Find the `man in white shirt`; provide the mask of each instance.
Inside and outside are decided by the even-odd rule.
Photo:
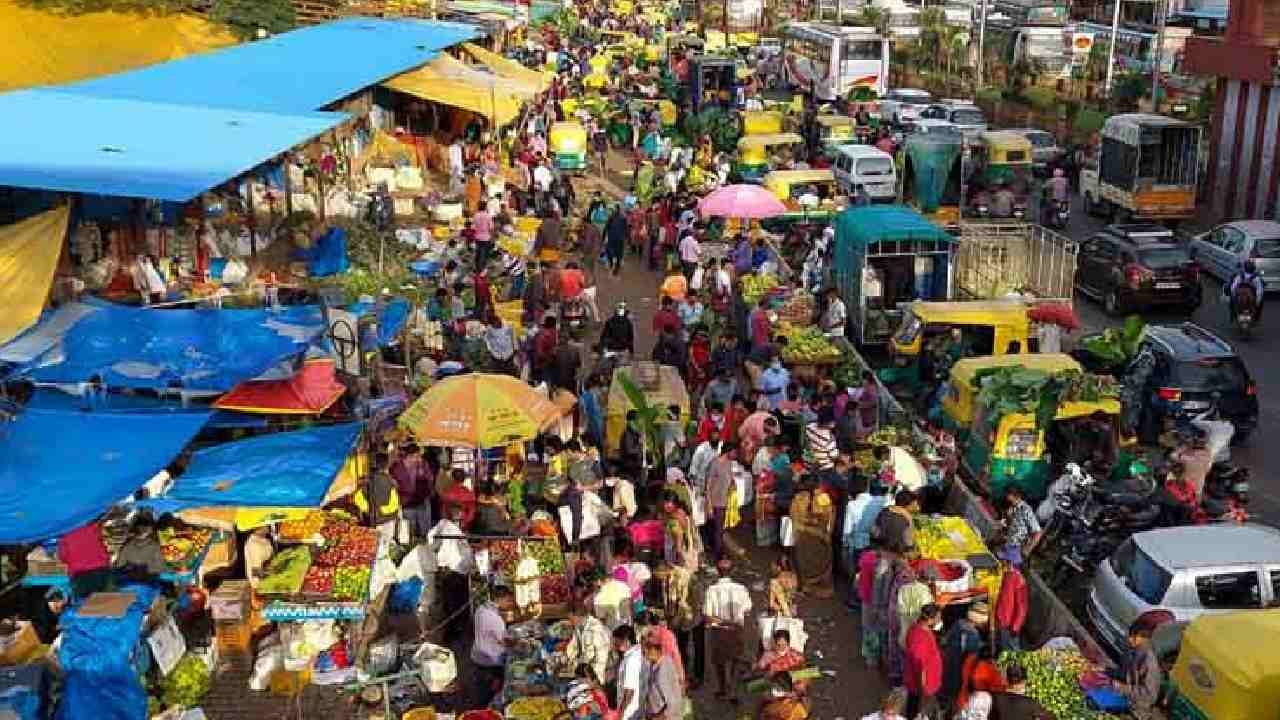
[[[504,676],[505,656],[509,641],[506,624],[501,615],[514,609],[514,596],[512,590],[506,587],[496,587],[493,592],[490,600],[476,610],[473,620],[474,636],[471,659],[476,669],[476,679],[477,707],[483,707],[489,704],[500,688]]]
[[[571,607],[569,621],[573,628],[573,633],[569,641],[569,651],[576,664],[589,665],[601,681],[606,677],[610,655],[612,639],[611,633],[601,621],[592,615],[588,606],[590,595],[581,595]]]
[[[846,307],[835,287],[827,289],[827,307],[821,318],[821,329],[828,335],[834,337],[844,337],[847,318]]]
[[[701,253],[701,247],[696,235],[693,231],[688,231],[681,240],[679,246],[679,251],[683,269],[686,279],[692,280],[695,271],[700,263]]]
[[[717,563],[718,580],[707,588],[704,605],[704,614],[706,625],[706,655],[717,684],[716,697],[722,699],[735,699],[737,660],[741,657],[744,643],[744,625],[752,606],[750,595],[746,587],[730,577],[732,562],[726,558]]]
[[[616,699],[615,706],[619,713],[620,720],[643,720],[644,716],[641,703],[642,673],[644,662],[642,651],[636,640],[634,629],[629,625],[621,625],[613,631],[613,647],[620,657],[616,672]]]
[[[462,178],[465,169],[463,149],[462,143],[460,139],[455,139],[448,148],[448,152],[450,171],[451,176],[455,178]]]

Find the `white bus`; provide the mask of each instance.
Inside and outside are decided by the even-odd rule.
[[[878,97],[885,92],[889,63],[889,41],[871,28],[845,28],[813,23],[792,23],[783,33],[783,67],[785,80],[798,89],[812,89],[818,99],[831,100],[845,96],[856,88],[864,87],[874,91]]]

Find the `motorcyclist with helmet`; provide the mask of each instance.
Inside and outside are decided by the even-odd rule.
[[[1254,315],[1255,321],[1261,321],[1265,289],[1261,273],[1258,272],[1255,261],[1247,258],[1242,265],[1240,271],[1233,277],[1226,287],[1232,321],[1236,318],[1238,311],[1236,295],[1237,291],[1243,284],[1253,288],[1255,300]]]

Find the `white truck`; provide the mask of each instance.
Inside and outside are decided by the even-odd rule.
[[[1088,156],[1080,174],[1080,190],[1089,214],[1110,217],[1117,221],[1142,220],[1175,222],[1193,217],[1195,210],[1202,128],[1185,121],[1153,114],[1130,113],[1111,116],[1103,123],[1101,145]]]

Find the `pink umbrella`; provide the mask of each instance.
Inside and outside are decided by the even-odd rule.
[[[723,217],[753,219],[769,218],[784,214],[787,210],[786,206],[770,191],[758,185],[744,184],[724,186],[714,191],[702,199],[699,204],[699,210],[703,217]]]

